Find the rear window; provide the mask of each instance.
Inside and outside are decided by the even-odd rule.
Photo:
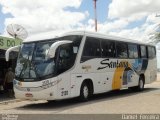
[[[148,57],[151,58],[155,58],[156,56],[156,52],[155,47],[149,46],[148,49]]]

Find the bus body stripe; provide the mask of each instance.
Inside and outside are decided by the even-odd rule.
[[[114,73],[114,75],[112,83],[112,90],[120,89],[122,87],[123,81],[123,75],[125,71],[126,67],[123,66],[119,67],[117,67]],[[121,64],[126,63],[129,65],[127,67],[131,67],[131,64],[127,63],[129,62],[124,60],[120,62],[120,64],[123,63]]]

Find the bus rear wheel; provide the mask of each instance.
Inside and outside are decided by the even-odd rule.
[[[144,89],[144,78],[142,77],[140,77],[139,81],[139,85],[136,87],[138,87],[137,90],[139,91],[143,91]]]
[[[144,89],[144,85],[145,81],[144,83],[144,77],[141,76],[139,79],[139,81],[138,86],[132,87],[129,89],[136,91],[143,91]]]
[[[84,82],[81,87],[80,94],[80,100],[83,101],[88,101],[88,100],[90,96],[90,92],[89,85],[85,82]]]

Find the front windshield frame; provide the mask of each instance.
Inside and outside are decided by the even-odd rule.
[[[17,61],[17,63],[15,71],[15,76],[17,77],[18,75],[20,79],[21,77],[21,76],[25,76],[25,75],[27,72],[29,77],[30,75],[31,70],[29,70],[33,67],[31,67],[32,65],[31,63],[33,55],[33,52],[35,48],[35,43],[31,43],[27,44],[22,44],[20,50]],[[22,77],[24,78],[26,77]]]
[[[36,70],[35,69],[38,78],[40,79],[40,78],[52,76],[55,74],[56,70],[55,68],[56,66],[55,67],[56,55],[55,58],[51,58],[47,56],[48,51],[51,45],[55,42],[57,41],[52,42],[54,41],[48,41],[46,42],[40,42],[36,44],[36,48],[34,53],[33,56],[32,63],[33,63]]]
[[[50,43],[51,44],[54,42],[37,42],[39,43],[34,43],[24,44],[22,45],[21,50],[18,57],[16,69],[15,74],[16,77],[26,79],[30,79],[32,80],[37,78],[41,78],[43,74],[38,72],[37,69],[37,67],[40,68],[39,66],[41,65],[47,66],[47,61],[50,59],[48,58],[43,58],[45,59],[41,58],[43,57],[42,54],[45,55],[45,53],[40,54],[39,53],[44,52],[37,49],[40,48],[42,50],[45,45]],[[37,55],[39,54],[39,59],[40,61],[44,60],[43,61],[44,63],[42,64],[42,62],[39,62],[41,64],[38,64]],[[52,74],[50,71],[49,74],[43,76],[47,76]],[[28,53],[27,52],[32,54],[25,54]],[[26,56],[28,55],[28,57],[24,57]],[[34,47],[31,47],[32,46]],[[49,47],[48,48],[49,50]],[[27,49],[29,50],[26,50]]]
[[[18,70],[17,70],[19,65],[18,65],[20,61],[19,62],[21,53],[23,50],[23,46],[25,45],[34,44],[34,49],[32,49],[33,51],[31,59],[29,59],[31,64],[30,65],[30,66],[34,72],[34,78],[33,76],[31,77],[32,76],[26,77],[19,74],[18,76],[17,74],[15,75],[17,80],[29,82],[27,81],[38,81],[44,79],[50,78],[55,76],[59,74],[61,74],[57,72],[58,64],[57,64],[59,57],[60,47],[57,48],[55,58],[52,59],[53,62],[54,60],[53,71],[49,74],[44,74],[44,76],[41,72],[43,71],[39,72],[36,71],[39,69],[37,64],[35,62],[36,51],[38,47],[36,47],[40,45],[39,44],[51,43],[50,45],[57,41],[62,40],[69,40],[74,41],[74,37],[76,38],[77,36],[78,40],[78,44],[77,46],[79,50],[79,47],[82,40],[83,36],[77,35],[74,35],[70,36],[66,36],[54,39],[49,40],[45,40],[36,42],[30,42],[22,44],[22,48],[21,46],[20,51],[18,57],[16,69],[15,73],[16,71],[16,74]],[[47,48],[45,52],[47,52],[48,49]],[[75,63],[75,59],[74,61],[73,65]],[[78,52],[78,51],[77,49],[77,51],[76,56]],[[49,58],[45,58],[46,60]],[[41,64],[43,63],[41,62],[40,62]],[[73,66],[72,64],[71,68]],[[74,45],[73,47],[75,47]],[[43,66],[42,64],[41,66]]]

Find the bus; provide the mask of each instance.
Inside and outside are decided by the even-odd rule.
[[[160,72],[160,60],[158,58],[160,58],[160,50],[158,48],[157,50],[157,64],[158,72]]]
[[[151,83],[155,81],[157,76],[157,70],[156,49],[153,45],[134,40],[111,36],[105,35],[99,33],[83,31],[72,31],[51,39],[35,40],[24,41],[20,46],[13,47],[8,49],[6,53],[6,60],[10,59],[9,58],[9,53],[12,51],[18,51],[19,53],[15,70],[15,78],[13,82],[14,86],[15,97],[19,99],[40,100],[58,100],[79,97],[79,100],[86,101],[94,94],[102,93],[114,90],[120,90],[126,88],[138,91],[142,91],[144,89],[144,85]]]

